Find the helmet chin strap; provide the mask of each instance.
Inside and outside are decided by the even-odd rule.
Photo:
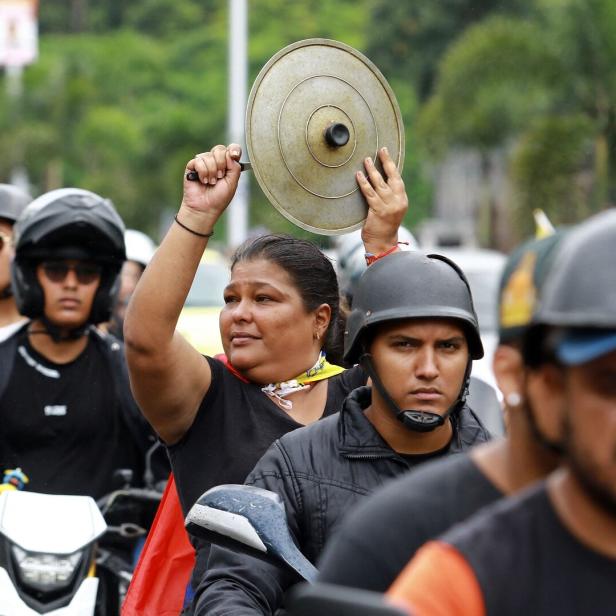
[[[50,336],[55,343],[71,340],[76,340],[88,334],[91,324],[87,322],[81,326],[71,329],[61,328],[54,324],[44,315],[40,319],[44,326],[45,330],[44,332]],[[44,333],[40,332],[30,332],[33,333]]]
[[[400,409],[385,388],[372,363],[372,359],[370,353],[363,353],[359,359],[359,363],[369,376],[382,398],[398,420],[409,430],[422,433],[430,432],[443,425],[448,417],[458,410],[464,405],[468,392],[469,381],[472,364],[472,359],[468,360],[460,391],[456,399],[443,415],[429,411],[411,409],[405,410]]]

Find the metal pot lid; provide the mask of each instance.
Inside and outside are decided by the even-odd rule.
[[[401,171],[404,155],[404,130],[400,111],[394,94],[383,75],[371,61],[352,47],[336,41],[324,39],[307,39],[285,47],[270,59],[257,76],[250,93],[246,113],[246,141],[248,152],[257,181],[268,199],[281,214],[299,227],[318,234],[337,235],[360,228],[367,215],[367,206],[355,180],[355,171],[364,170],[363,159],[370,155],[382,172],[377,155],[379,148],[385,146]]]

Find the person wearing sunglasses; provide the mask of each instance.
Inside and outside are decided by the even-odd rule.
[[[12,237],[14,224],[24,209],[32,200],[29,194],[17,187],[9,184],[0,184],[0,341],[4,340],[20,328],[25,321],[25,317],[21,316],[14,301],[11,285],[10,270],[10,262],[13,256]]]
[[[151,431],[141,416],[130,393],[122,345],[117,339],[98,330],[95,325],[108,320],[119,285],[118,275],[125,259],[124,224],[111,202],[92,192],[74,188],[50,191],[36,199],[24,211],[14,228],[15,257],[11,266],[12,282],[17,309],[31,320],[0,345],[0,423],[0,468],[23,468],[30,479],[27,490],[48,493],[80,494],[100,498],[113,489],[113,472],[120,468],[130,468],[138,479],[142,477],[145,453],[154,441]]]

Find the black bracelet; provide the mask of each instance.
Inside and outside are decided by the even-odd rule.
[[[192,234],[198,236],[198,237],[207,238],[211,237],[214,233],[213,229],[210,233],[201,233],[197,232],[190,228],[185,225],[178,220],[177,215],[175,215],[174,218],[175,221],[178,225]]]

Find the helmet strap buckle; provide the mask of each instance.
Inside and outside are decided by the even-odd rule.
[[[429,411],[413,410],[401,410],[396,414],[397,419],[401,422],[408,428],[416,432],[428,432],[432,431],[438,427],[444,425],[446,417],[450,414],[441,415]]]
[[[55,325],[44,315],[40,319],[45,328],[45,333],[50,336],[53,341],[57,344],[63,342],[71,340],[76,340],[88,334],[92,326],[90,323],[86,322],[81,326],[73,328],[69,330],[65,330]],[[38,332],[30,332],[33,333],[40,333]]]

